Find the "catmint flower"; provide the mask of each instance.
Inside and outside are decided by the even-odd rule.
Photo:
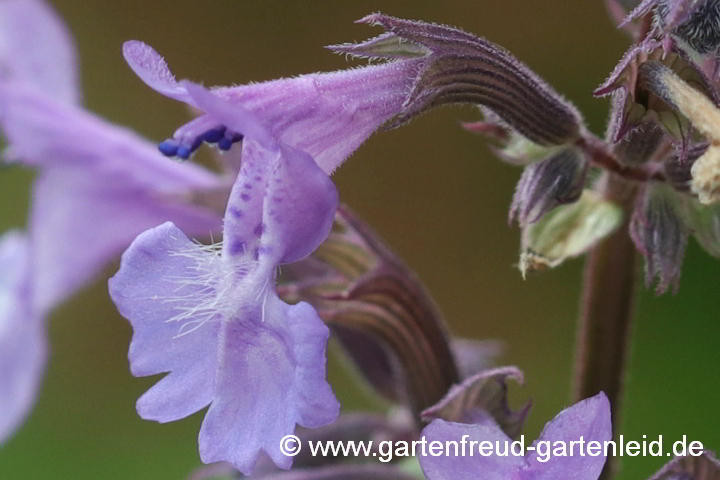
[[[33,309],[29,282],[30,250],[27,237],[13,230],[0,237],[0,445],[4,442],[24,420],[34,402],[44,369],[47,353],[44,323]]]
[[[502,48],[455,28],[373,14],[359,21],[384,27],[387,32],[365,42],[327,47],[335,52],[361,58],[381,60],[385,63],[337,72],[308,75],[243,86],[218,88],[214,91],[230,104],[243,106],[254,113],[281,141],[310,153],[327,174],[333,171],[380,125],[399,126],[432,107],[455,103],[469,103],[489,107],[522,135],[540,146],[549,147],[570,144],[577,140],[584,127],[578,111],[530,70]],[[173,138],[158,146],[165,155],[186,158],[203,143],[215,144],[223,151],[242,139],[237,134],[208,115],[202,115],[176,131]],[[141,79],[161,94],[193,105],[192,101],[170,72],[164,60],[150,46],[131,40],[124,45],[125,59]]]
[[[585,455],[549,456],[548,461],[541,455],[545,444],[549,455],[555,442],[564,442],[566,446],[571,441],[577,441],[583,438],[586,442],[595,441],[601,445],[612,438],[611,427],[610,404],[605,394],[601,392],[562,411],[546,425],[540,436],[534,443],[536,451],[529,451],[525,458],[511,454],[486,456],[480,455],[455,455],[454,448],[450,448],[447,455],[435,456],[420,456],[419,461],[427,480],[460,480],[482,478],[509,480],[551,479],[556,480],[596,480],[600,474],[606,459],[604,455],[594,456]],[[465,434],[475,441],[490,441],[494,447],[498,441],[502,452],[506,441],[508,450],[512,441],[502,430],[492,423],[466,424],[435,420],[422,431],[428,442],[438,441],[444,444],[458,444]]]
[[[242,166],[231,193],[224,219],[224,239],[221,247],[204,247],[190,241],[172,222],[141,233],[123,255],[120,269],[110,282],[110,293],[121,314],[130,320],[134,331],[129,353],[132,373],[138,377],[170,372],[138,400],[137,409],[142,418],[165,422],[178,420],[210,405],[199,434],[199,449],[202,462],[228,461],[245,474],[251,473],[258,457],[264,452],[281,468],[290,468],[293,459],[280,452],[280,438],[293,432],[296,424],[313,428],[333,422],[340,407],[325,379],[325,352],[329,331],[315,311],[307,302],[290,305],[279,299],[274,285],[278,265],[297,261],[312,253],[330,232],[338,197],[332,182],[308,154],[277,141],[271,132],[240,107],[229,109],[224,100],[198,86],[184,82],[182,88],[197,105],[244,138],[242,146]]]

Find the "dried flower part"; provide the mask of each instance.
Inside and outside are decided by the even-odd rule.
[[[630,226],[630,235],[637,249],[645,258],[645,281],[647,288],[657,279],[656,293],[660,294],[664,293],[672,286],[674,290],[678,289],[683,259],[687,243],[689,232],[682,218],[682,197],[669,186],[658,184],[651,184],[638,197]]]
[[[442,400],[422,413],[423,420],[429,422],[435,419],[442,419],[446,421],[461,423],[478,424],[490,421],[499,426],[503,432],[511,438],[517,437],[522,431],[526,419],[531,407],[530,400],[520,410],[514,410],[509,406],[507,380],[511,379],[522,385],[524,381],[524,377],[521,371],[515,367],[502,367],[480,373],[467,379],[458,385],[454,385]]]
[[[582,129],[582,120],[577,110],[527,67],[504,49],[488,41],[452,27],[395,18],[379,14],[372,14],[359,21],[384,27],[388,32],[365,42],[328,47],[337,52],[364,58],[396,59],[423,56],[424,64],[417,75],[401,112],[390,125],[399,126],[430,108],[446,104],[469,103],[488,107],[523,136],[540,145],[563,145],[577,139]]]
[[[712,452],[706,450],[700,456],[693,456],[677,457],[670,461],[651,477],[650,480],[676,480],[680,479],[695,480],[720,480],[720,463]]]
[[[327,241],[308,259],[282,270],[291,280],[279,286],[279,294],[288,302],[303,300],[313,304],[373,388],[387,399],[409,405],[419,420],[419,413],[442,398],[450,387],[460,380],[445,324],[440,313],[420,281],[381,241],[373,231],[345,207],[340,207],[333,230]]]
[[[689,143],[690,128],[686,119],[676,114],[676,110],[661,93],[655,90],[651,81],[646,78],[649,73],[646,66],[650,64],[664,65],[668,69],[675,72],[685,81],[701,91],[716,104],[720,103],[717,94],[703,71],[690,60],[684,52],[677,50],[666,52],[661,44],[652,39],[632,47],[624,56],[606,81],[592,93],[596,96],[603,96],[613,93],[613,100],[610,137],[613,142],[617,142],[634,129],[649,122],[661,125],[675,138],[683,139],[685,144]]]
[[[589,161],[582,151],[574,148],[565,149],[545,160],[534,163],[526,167],[516,187],[509,216],[511,222],[516,219],[522,228],[537,221],[548,212],[560,205],[576,202],[580,197],[585,184],[589,167]]]
[[[688,222],[693,234],[700,245],[711,255],[720,259],[720,203],[716,203],[708,206],[691,201],[688,207],[689,213]]]
[[[720,201],[720,110],[715,102],[686,82],[667,67],[657,62],[647,62],[641,67],[643,72],[644,84],[657,95],[691,121],[693,126],[708,139],[709,145],[705,153],[696,160],[691,169],[692,178],[691,183],[691,189],[698,197],[701,203],[708,204]]]
[[[566,260],[584,254],[600,241],[615,231],[623,223],[623,211],[621,207],[611,202],[604,200],[602,196],[590,190],[585,190],[579,200],[573,204],[560,206],[535,223],[526,226],[523,230],[521,253],[519,267],[524,278],[528,272],[534,272],[556,267]]]

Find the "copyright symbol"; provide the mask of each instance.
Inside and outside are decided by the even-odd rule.
[[[286,435],[281,439],[280,444],[280,449],[283,454],[287,456],[296,456],[300,451],[302,446],[300,440],[297,436],[293,435]]]

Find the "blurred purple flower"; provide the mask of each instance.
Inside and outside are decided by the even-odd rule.
[[[64,23],[45,2],[38,0],[3,0],[0,4],[0,81],[12,81],[34,88],[59,101],[69,104],[79,104],[81,96],[75,47],[71,36]]]
[[[140,232],[170,219],[193,235],[207,235],[213,230],[219,231],[222,207],[210,209],[205,205],[210,192],[221,192],[223,206],[231,182],[194,165],[171,162],[158,153],[151,143],[124,129],[114,126],[76,106],[80,96],[74,47],[63,23],[46,4],[32,0],[14,0],[0,3],[0,64],[4,73],[0,86],[0,122],[9,145],[5,160],[18,162],[40,169],[34,186],[30,209],[29,230],[33,261],[33,302],[39,314],[43,315],[87,283]]]
[[[60,103],[31,89],[12,83],[0,85],[0,108],[3,113],[1,123],[15,158],[25,164],[38,168],[39,174],[33,186],[29,223],[29,230],[33,255],[33,293],[38,311],[44,314],[86,284],[142,231],[171,219],[189,234],[206,236],[221,228],[220,208],[208,208],[202,193],[229,189],[229,181],[195,165],[172,162],[158,153],[153,145],[129,131],[112,125],[80,108]]]
[[[22,422],[34,403],[36,394],[44,369],[47,348],[43,322],[34,312],[31,305],[28,280],[29,252],[27,238],[18,232],[10,232],[0,237],[0,445],[4,442]]]
[[[446,456],[420,456],[419,461],[428,480],[458,480],[482,478],[496,480],[596,480],[600,474],[606,459],[604,455],[594,456],[569,455],[561,456],[543,455],[543,451],[551,452],[557,442],[563,442],[566,446],[571,441],[599,442],[600,446],[612,438],[610,407],[607,397],[602,392],[562,411],[546,425],[540,436],[533,444],[535,451],[531,451],[524,457],[512,455],[509,451],[511,440],[498,426],[490,422],[472,425],[435,420],[422,431],[428,442],[459,442],[466,434],[471,440],[491,442],[494,448],[498,441],[502,452],[507,441],[508,454],[487,456],[477,455],[455,455],[452,448]]]
[[[144,418],[164,422],[179,420],[211,404],[199,434],[199,450],[203,462],[227,461],[248,475],[263,451],[281,468],[290,468],[293,459],[280,452],[280,438],[293,432],[296,424],[313,428],[335,421],[340,407],[325,379],[325,353],[329,330],[308,303],[289,305],[280,300],[275,289],[276,268],[281,264],[297,261],[312,253],[329,234],[337,203],[337,193],[332,182],[308,154],[279,142],[240,106],[228,111],[226,102],[200,87],[185,82],[181,87],[198,106],[242,136],[242,167],[232,190],[225,215],[223,248],[204,247],[192,242],[170,222],[141,234],[124,254],[119,272],[110,281],[110,294],[122,314],[131,321],[134,332],[129,354],[133,375],[144,376],[170,372],[137,401],[138,413]]]
[[[4,275],[2,282],[3,307],[0,341],[0,439],[7,438],[32,403],[45,359],[44,320],[51,309],[84,286],[141,232],[171,219],[191,234],[203,236],[220,229],[222,212],[231,182],[196,166],[169,161],[157,152],[153,144],[124,129],[112,125],[76,106],[80,98],[75,48],[65,26],[48,5],[36,0],[10,0],[0,2],[0,123],[8,144],[3,161],[20,163],[39,169],[32,189],[27,239],[22,241],[7,240],[9,247],[31,259],[22,264],[23,275]]]

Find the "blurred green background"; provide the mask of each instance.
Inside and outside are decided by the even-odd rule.
[[[184,107],[153,92],[136,79],[121,57],[121,44],[128,39],[144,40],[164,55],[178,77],[201,81],[208,85],[242,83],[347,67],[347,61],[323,49],[324,45],[365,39],[380,32],[352,21],[374,11],[456,25],[506,46],[582,109],[593,132],[603,133],[608,101],[591,98],[590,92],[601,83],[628,46],[628,40],[610,25],[601,0],[380,1],[283,1],[215,0],[210,1],[58,0],[52,3],[68,23],[78,43],[87,108],[113,121],[130,126],[153,140],[163,140],[188,118]],[[425,281],[456,334],[483,339],[502,339],[507,346],[500,363],[517,365],[526,372],[526,385],[511,392],[515,405],[532,396],[534,407],[526,433],[532,439],[549,419],[568,403],[582,260],[571,262],[557,270],[523,281],[516,269],[519,231],[507,225],[507,210],[519,171],[492,158],[483,139],[463,132],[457,121],[477,118],[472,108],[446,108],[422,117],[406,127],[374,136],[334,175],[342,198],[367,220]],[[195,441],[203,413],[165,426],[141,420],[135,413],[134,400],[156,380],[130,376],[126,356],[131,331],[106,296],[105,278],[57,309],[49,322],[53,353],[39,401],[27,424],[0,450],[0,479],[182,479],[199,464]],[[650,292],[641,293],[623,416],[626,438],[640,440],[664,434],[668,443],[684,436],[720,450],[718,370],[720,366],[717,288],[720,264],[690,244],[679,294],[657,298]],[[32,174],[17,167],[0,171],[0,229],[23,226]],[[622,479],[645,479],[665,462],[666,458],[622,458]],[[342,403],[349,409],[361,408],[366,401],[333,363],[330,374]]]

